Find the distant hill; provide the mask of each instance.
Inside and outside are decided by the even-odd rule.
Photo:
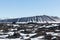
[[[39,15],[41,16],[37,16],[27,17],[18,18],[8,19],[0,20],[0,22],[58,22],[56,21],[60,22],[60,18],[58,17],[51,16],[43,15]]]

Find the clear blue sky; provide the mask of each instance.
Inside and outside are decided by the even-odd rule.
[[[39,15],[44,15],[55,16],[59,16],[60,18],[60,0],[0,0],[0,18],[8,18],[13,17],[11,18],[22,17],[32,16]]]

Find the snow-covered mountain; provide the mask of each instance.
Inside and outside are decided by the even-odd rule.
[[[8,19],[0,20],[0,22],[34,22],[32,23],[36,22],[39,23],[44,22],[42,23],[49,22],[60,22],[60,18],[58,17],[51,16],[43,15],[39,15],[41,16],[37,16],[27,17],[18,18]]]

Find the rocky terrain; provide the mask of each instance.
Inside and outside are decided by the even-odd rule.
[[[32,24],[25,24],[21,25],[13,24],[0,24],[1,28],[0,29],[0,39],[13,39],[17,40],[15,39],[24,40],[35,40],[33,39],[40,40],[38,39],[45,40],[52,40],[57,39],[55,40],[60,40],[60,26],[56,24],[48,25],[44,25],[40,26],[42,25]]]

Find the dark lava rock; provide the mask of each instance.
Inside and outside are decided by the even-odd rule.
[[[5,38],[19,38],[20,36],[20,34],[18,33],[14,33],[14,34],[10,36],[10,35],[7,37]]]

